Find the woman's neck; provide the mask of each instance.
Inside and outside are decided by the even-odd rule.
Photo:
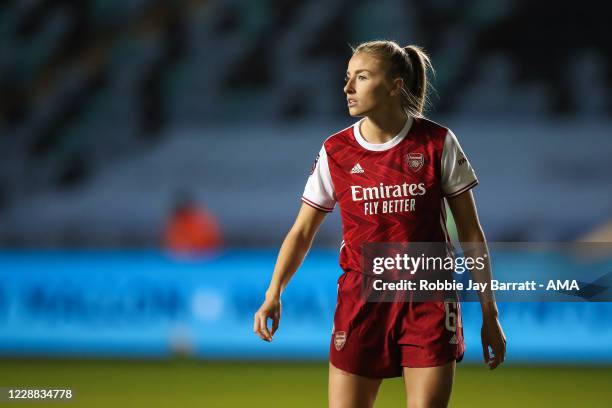
[[[387,142],[397,135],[402,129],[406,123],[407,117],[403,111],[389,111],[383,114],[368,115],[361,125],[361,135],[367,142],[375,144],[381,144]]]

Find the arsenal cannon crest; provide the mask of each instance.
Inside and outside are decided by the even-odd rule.
[[[413,171],[418,171],[423,167],[424,163],[424,155],[421,153],[409,153],[409,154],[405,156],[405,160],[408,165],[409,168]]]

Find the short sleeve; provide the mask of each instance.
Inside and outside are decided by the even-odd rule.
[[[329,168],[327,155],[324,145],[320,151],[313,165],[311,173],[307,181],[302,198],[303,202],[319,210],[327,212],[332,212],[336,202],[336,198]]]
[[[460,146],[458,140],[451,130],[448,130],[444,144],[441,161],[441,187],[443,196],[448,197],[456,196],[476,186],[478,182],[475,172]]]

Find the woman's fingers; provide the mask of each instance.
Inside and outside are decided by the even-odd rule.
[[[481,331],[481,336],[483,351],[484,362],[489,365],[490,369],[494,369],[505,361],[506,349],[506,341],[505,336],[498,321],[496,320],[492,322],[484,322]]]
[[[254,331],[262,340],[269,341],[271,340],[270,334],[266,326],[266,318],[264,314],[260,312],[255,314]]]
[[[496,333],[496,336],[494,343],[493,341],[492,348],[495,355],[495,367],[491,367],[494,368],[504,362],[505,358],[506,350],[506,342],[505,337],[503,333],[500,328],[500,332]]]
[[[264,303],[254,315],[254,321],[253,330],[261,339],[269,342],[272,341],[272,337],[278,329],[281,313],[280,302],[273,304]],[[271,330],[268,329],[268,319],[272,319],[272,325]]]
[[[267,315],[262,312],[258,312],[256,315],[256,332],[262,340],[271,341],[272,337],[267,327]]]
[[[499,357],[494,355],[490,363],[489,364],[490,369],[494,369],[500,364]]]
[[[267,316],[263,316],[261,320],[262,324],[263,330],[262,330],[265,336],[265,338],[267,341],[271,341],[272,340],[272,336],[271,336],[267,326]]]
[[[261,332],[263,336],[262,338],[267,341],[271,341],[271,336],[267,326],[267,316],[263,315],[260,318],[260,332]]]
[[[499,361],[498,365],[499,364],[503,363],[505,359],[506,349],[505,341],[500,341],[494,349],[495,354]]]
[[[482,344],[483,356],[485,364],[489,364],[491,359],[491,357],[489,351],[489,341],[484,324],[481,330],[481,342]]]
[[[491,358],[490,359],[489,347],[488,342],[487,344],[486,339],[483,339],[482,345],[483,349],[483,353],[484,361],[487,365],[489,363]]]
[[[277,312],[273,314],[273,321],[271,329],[271,335],[273,336],[277,330],[279,325],[280,318],[280,314],[281,313]]]
[[[500,365],[500,364],[504,362],[505,358],[505,344],[501,343],[499,343],[495,345],[490,346],[493,352],[493,357],[490,362],[489,365],[491,369],[493,369]]]
[[[253,324],[253,332],[257,334],[258,332],[258,313],[257,311],[254,315]]]

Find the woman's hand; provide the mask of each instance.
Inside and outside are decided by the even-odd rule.
[[[281,247],[270,284],[266,292],[265,300],[254,316],[253,331],[263,340],[270,342],[278,327],[281,315],[281,305],[280,298],[283,290],[302,262],[318,229],[327,213],[316,209],[303,203],[293,226],[287,235]],[[268,318],[272,319],[272,326],[269,332],[267,324]]]
[[[483,351],[483,355],[485,363],[488,364],[490,369],[494,369],[504,361],[506,350],[506,338],[496,315],[485,315],[483,317],[483,323],[481,331],[481,336]],[[491,348],[492,354],[490,351]]]
[[[253,330],[262,340],[270,342],[278,327],[281,315],[281,303],[279,298],[266,298],[266,299],[254,316],[254,321]],[[267,324],[268,318],[272,318],[272,325],[271,330],[268,330]]]

